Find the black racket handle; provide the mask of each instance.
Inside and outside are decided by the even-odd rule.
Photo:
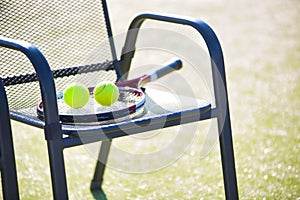
[[[172,59],[166,63],[162,64],[165,66],[160,69],[159,69],[153,73],[152,77],[155,79],[161,78],[163,76],[170,73],[171,72],[175,70],[178,70],[182,68],[182,62],[181,60],[177,58],[174,58]],[[155,78],[153,77],[154,75],[155,77]]]

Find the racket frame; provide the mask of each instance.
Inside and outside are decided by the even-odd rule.
[[[134,104],[128,106],[128,107],[112,111],[102,112],[98,113],[81,115],[75,114],[59,114],[60,120],[63,123],[86,123],[98,121],[108,121],[110,120],[124,117],[134,113],[141,109],[144,105],[146,101],[146,96],[141,88],[147,83],[158,79],[166,75],[175,70],[179,70],[182,66],[182,60],[174,58],[169,61],[163,65],[163,67],[155,71],[149,75],[146,74],[134,79],[121,81],[115,83],[118,87],[121,92],[125,91],[129,91],[139,96],[141,100]],[[38,118],[42,119],[44,118],[43,111],[43,105],[41,101],[37,106],[37,112]],[[62,100],[64,95],[60,92],[57,96],[57,100]],[[93,87],[89,88],[88,89],[92,97],[93,93]]]

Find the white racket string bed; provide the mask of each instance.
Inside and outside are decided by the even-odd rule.
[[[0,31],[0,77],[3,83],[8,101],[9,110],[3,110],[3,116],[8,115],[14,120],[43,129],[48,151],[52,188],[54,199],[63,200],[69,197],[63,150],[75,146],[101,141],[101,147],[90,189],[95,196],[106,199],[102,186],[103,178],[111,144],[114,138],[121,137],[188,123],[211,119],[216,119],[223,173],[225,195],[227,199],[238,199],[238,194],[232,138],[224,62],[222,50],[217,37],[209,25],[199,19],[191,17],[153,13],[145,13],[137,15],[130,24],[120,58],[118,58],[114,43],[106,0],[66,1],[49,0],[45,1],[28,0],[26,1],[13,0],[0,2]],[[214,105],[204,100],[197,100],[195,104],[190,104],[190,98],[180,97],[181,106],[174,106],[173,98],[168,98],[168,93],[159,94],[165,98],[157,98],[150,95],[150,90],[144,93],[142,85],[180,69],[182,65],[181,61],[177,59],[167,63],[159,70],[147,75],[128,81],[122,79],[123,75],[128,74],[135,51],[135,46],[140,28],[145,20],[159,21],[163,23],[172,23],[179,26],[184,25],[191,27],[202,36],[207,46],[211,63],[207,70],[212,71],[210,77],[213,81]],[[113,105],[105,108],[95,104],[91,91],[89,104],[79,109],[74,109],[64,106],[62,92],[66,86],[84,79],[84,83],[91,90],[101,81],[112,81],[118,85],[120,92],[120,99]],[[2,193],[15,192],[16,189],[4,187]],[[0,121],[1,125],[6,121],[1,116]],[[10,126],[4,126],[7,133]]]

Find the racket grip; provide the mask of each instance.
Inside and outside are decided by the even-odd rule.
[[[166,75],[175,70],[178,70],[182,68],[182,62],[181,60],[177,58],[174,58],[172,59],[166,63],[163,64],[164,67],[161,68],[154,72],[151,76],[151,80],[154,80],[162,77]]]

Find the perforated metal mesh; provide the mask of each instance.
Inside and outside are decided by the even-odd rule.
[[[26,41],[38,47],[45,56],[53,70],[79,66],[93,65],[105,62],[111,64],[112,58],[101,0],[25,0],[10,0],[8,1],[0,1],[0,35],[7,37]],[[30,74],[34,73],[34,69],[26,57],[17,51],[9,50],[5,48],[0,48],[0,75],[3,79],[10,77]],[[37,82],[31,82],[6,87],[10,108],[16,110],[36,106],[40,98],[40,90]],[[88,86],[92,86],[103,80],[116,80],[116,74],[114,70],[109,72],[102,71],[55,79],[57,91],[62,91],[67,84],[73,82],[80,82]],[[107,65],[102,68],[111,67],[112,66]]]

